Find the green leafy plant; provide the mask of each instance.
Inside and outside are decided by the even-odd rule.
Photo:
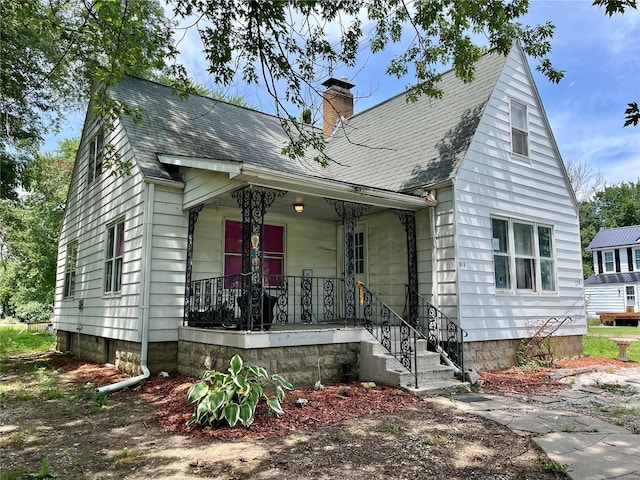
[[[261,400],[265,401],[270,411],[278,415],[284,413],[280,402],[284,401],[285,390],[292,390],[293,386],[280,376],[275,374],[270,376],[264,368],[257,366],[245,366],[242,359],[238,354],[230,360],[229,373],[220,372],[213,370],[203,373],[202,381],[192,386],[188,393],[188,402],[196,404],[194,414],[187,424],[197,423],[204,426],[208,426],[218,421],[226,421],[233,428],[239,421],[243,426],[248,427],[253,423],[257,404]],[[276,382],[275,390],[276,396],[271,398],[265,394],[263,384],[271,381]]]
[[[26,478],[33,479],[38,479],[57,478],[58,474],[52,470],[51,471],[49,457],[44,458],[42,468],[37,472],[28,474]]]

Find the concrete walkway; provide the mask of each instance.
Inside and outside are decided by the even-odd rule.
[[[568,477],[575,480],[630,479],[640,480],[640,435],[636,435],[625,429],[597,419],[571,411],[551,408],[552,403],[562,401],[562,396],[586,396],[593,394],[586,391],[563,390],[552,396],[539,396],[531,397],[532,402],[528,403],[510,397],[483,393],[456,394],[452,399],[441,398],[436,401],[454,405],[461,410],[487,418],[504,425],[521,435],[532,435],[534,440],[551,460],[568,468]]]

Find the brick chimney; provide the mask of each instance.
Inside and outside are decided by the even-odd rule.
[[[338,122],[342,118],[350,118],[353,114],[353,94],[349,91],[355,85],[348,82],[345,76],[340,79],[330,78],[321,84],[327,88],[323,94],[323,135],[326,141],[330,138],[333,131]]]

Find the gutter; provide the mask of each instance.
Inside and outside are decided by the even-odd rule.
[[[140,366],[142,374],[119,382],[98,388],[98,392],[103,393],[110,393],[139,384],[150,376],[150,371],[147,366],[148,354],[149,328],[149,316],[150,288],[146,281],[150,279],[150,275],[152,252],[153,203],[155,196],[155,187],[154,183],[147,183],[145,207],[143,226],[143,235],[144,247],[143,266],[141,270],[141,278],[140,282],[141,288],[140,296],[141,300],[139,311],[140,336],[141,342]]]

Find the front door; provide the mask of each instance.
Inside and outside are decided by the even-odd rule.
[[[627,285],[625,287],[626,309],[624,310],[629,311],[632,307],[632,311],[639,311],[638,304],[638,296],[636,290],[636,285]]]
[[[368,265],[367,242],[367,227],[366,222],[358,222],[354,234],[354,241],[355,253],[354,257],[355,269],[355,280],[361,282],[368,287]],[[341,225],[338,229],[338,260],[339,270],[344,278],[345,271],[344,262],[343,229]],[[356,318],[363,318],[362,312],[362,308],[359,304],[359,292],[356,290]]]

